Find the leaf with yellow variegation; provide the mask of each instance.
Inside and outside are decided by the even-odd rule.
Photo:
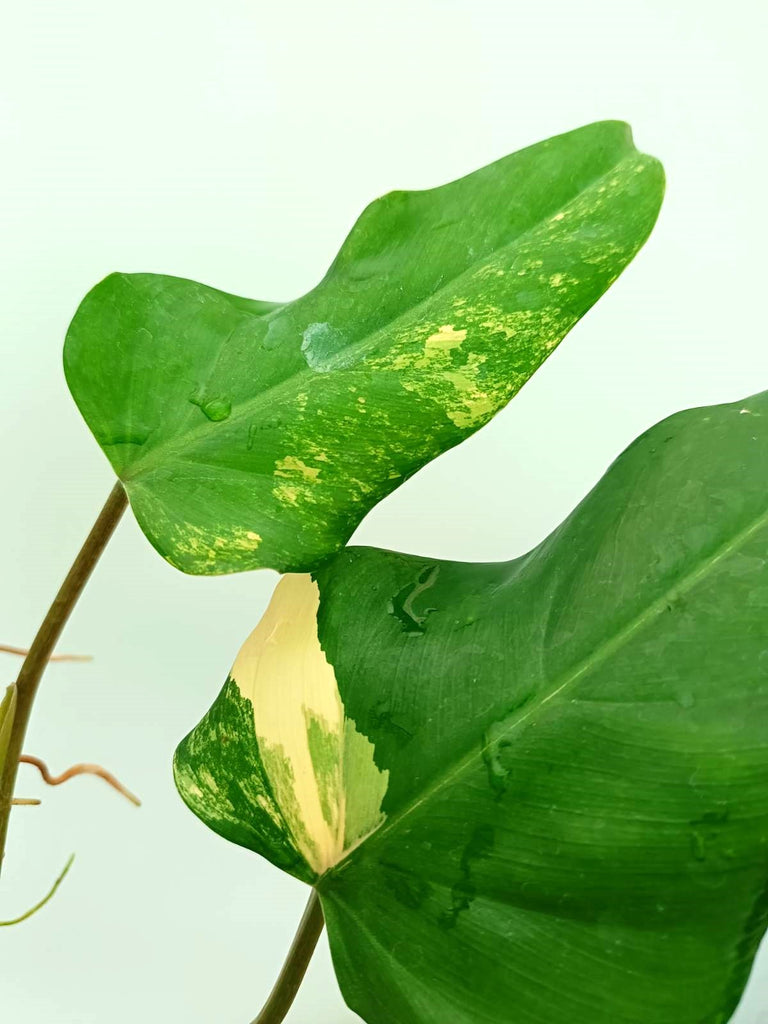
[[[64,352],[65,373],[76,403],[123,483],[142,530],[163,556],[183,571],[208,574],[269,567],[282,571],[310,570],[342,546],[368,510],[429,461],[476,431],[509,401],[634,257],[653,227],[665,188],[660,164],[635,150],[628,127],[616,121],[594,124],[529,147],[442,187],[419,192],[392,192],[365,209],[320,285],[292,303],[268,303],[237,297],[191,281],[153,274],[114,274],[95,287],[83,301],[70,326]]]

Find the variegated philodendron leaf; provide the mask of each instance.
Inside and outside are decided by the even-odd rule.
[[[347,1003],[372,1024],[725,1024],[740,998],[768,918],[768,392],[740,403],[679,413],[648,431],[625,452],[567,520],[534,551],[509,563],[468,565],[364,548],[347,548],[315,573],[320,596],[306,577],[284,580],[263,625],[244,648],[222,697],[177,753],[177,775],[184,799],[213,827],[316,885],[322,901],[336,971]]]
[[[381,824],[381,806],[389,774],[375,766],[373,747],[346,715],[332,667],[328,663],[318,641],[316,619],[318,604],[317,586],[307,574],[283,577],[261,622],[242,648],[223,690],[204,722],[183,742],[174,761],[177,786],[189,807],[219,833],[270,857],[278,865],[307,881],[314,882]],[[207,766],[212,746],[222,753],[213,771]]]
[[[653,227],[663,195],[663,171],[656,160],[636,152],[627,125],[605,121],[532,146],[438,189],[388,194],[365,209],[320,285],[293,303],[269,303],[240,298],[191,281],[151,274],[113,274],[84,299],[68,331],[64,355],[66,377],[78,406],[123,483],[139,523],[159,552],[177,567],[191,573],[221,573],[267,566],[283,571],[310,570],[342,546],[367,511],[425,463],[474,432],[504,406],[633,258]]]

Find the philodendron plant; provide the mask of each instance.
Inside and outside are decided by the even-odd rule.
[[[339,982],[348,1004],[368,1023],[714,1024],[727,1021],[741,996],[768,914],[768,583],[765,558],[768,541],[768,392],[741,403],[682,412],[653,427],[630,447],[561,526],[531,552],[510,562],[478,564],[442,561],[369,548],[346,548],[313,572],[284,576],[263,619],[243,647],[216,702],[175,754],[176,783],[187,804],[213,829],[315,887],[321,901]]]
[[[65,339],[65,370],[73,397],[119,478],[0,709],[0,849],[4,844],[19,758],[36,688],[69,613],[128,502],[159,554],[184,572],[210,574],[270,567],[286,574],[208,714],[177,749],[174,765],[179,792],[194,812],[221,835],[259,853],[312,887],[305,918],[259,1024],[283,1020],[324,922],[346,1002],[371,1024],[723,1024],[738,1002],[768,916],[768,669],[765,654],[768,397],[675,415],[637,440],[560,528],[528,555],[500,565],[457,563],[344,545],[367,511],[427,462],[474,432],[506,404],[634,257],[653,227],[664,191],[662,167],[635,149],[627,126],[607,121],[550,139],[432,191],[390,193],[365,209],[320,285],[292,303],[239,298],[193,282],[159,275],[115,273],[89,292]]]

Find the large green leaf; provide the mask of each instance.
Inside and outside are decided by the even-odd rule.
[[[768,916],[768,392],[744,403],[682,412],[649,430],[626,451],[562,526],[531,553],[506,564],[453,563],[364,548],[348,548],[311,577],[290,575],[280,583],[264,620],[242,650],[221,695],[176,754],[176,780],[185,802],[214,829],[318,886],[344,998],[369,1024],[723,1024],[737,1005]]]
[[[220,573],[266,566],[282,570],[311,569],[343,545],[365,513],[419,467],[472,433],[502,408],[632,259],[652,228],[663,194],[663,173],[658,162],[635,151],[627,125],[610,122],[592,125],[523,150],[451,184],[424,192],[394,192],[372,203],[360,217],[321,284],[297,301],[279,305],[239,298],[190,281],[160,275],[113,274],[88,294],[74,317],[65,345],[65,372],[76,403],[123,482],[141,527],[162,555],[188,573]]]

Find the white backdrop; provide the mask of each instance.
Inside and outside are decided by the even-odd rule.
[[[669,177],[667,200],[655,233],[640,257],[504,413],[467,443],[436,461],[370,514],[355,540],[461,560],[510,558],[537,543],[591,487],[613,457],[642,429],[680,407],[739,398],[768,387],[765,329],[765,5],[757,0],[536,1],[391,0],[387,3],[232,0],[136,0],[122,5],[103,0],[3,0],[1,49],[0,274],[0,642],[27,644],[111,485],[111,472],[66,393],[59,354],[67,322],[85,290],[111,270],[168,272],[264,299],[294,298],[319,280],[356,215],[371,198],[392,188],[434,186],[541,138],[603,117],[628,119],[642,148],[663,158]],[[30,768],[22,768],[20,793],[44,797],[43,807],[16,809],[0,899],[0,919],[21,911],[42,895],[72,849],[79,858],[54,902],[29,923],[0,932],[0,1016],[4,1024],[244,1024],[254,1016],[282,961],[305,900],[304,888],[255,856],[219,840],[187,812],[174,793],[169,764],[173,748],[216,695],[236,650],[261,614],[276,578],[268,572],[218,579],[186,578],[163,563],[128,515],[67,629],[62,649],[95,655],[92,665],[53,666],[45,679],[26,748],[59,770],[77,760],[103,761],[145,799],[139,812],[92,778],[45,791]],[[293,1024],[343,1024],[358,1019],[343,1007],[323,944],[290,1019]],[[740,1024],[768,1023],[768,956],[762,957],[736,1020]],[[0,655],[1,683],[11,681],[18,664]]]

